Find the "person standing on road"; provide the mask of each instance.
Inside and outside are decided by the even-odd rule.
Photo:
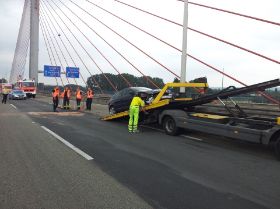
[[[86,106],[86,110],[89,110],[90,112],[91,108],[92,102],[94,94],[93,89],[92,91],[89,87],[88,89],[87,94]]]
[[[61,104],[61,108],[64,109],[64,94],[65,90],[63,89],[62,93],[60,95],[60,99],[62,100]]]
[[[62,92],[61,96],[63,99],[63,109],[66,109],[67,105],[66,107],[67,99],[67,92],[68,88],[66,87],[65,86],[63,93]]]
[[[53,111],[56,112],[58,111],[56,110],[58,106],[59,98],[59,88],[57,87],[52,91],[53,103]]]
[[[138,128],[139,112],[144,111],[144,112],[146,111],[142,108],[145,106],[145,102],[142,99],[146,97],[145,93],[142,93],[138,92],[136,96],[134,96],[131,102],[129,110],[129,118],[128,131],[131,132],[135,133],[139,132]]]
[[[3,96],[2,103],[6,104],[7,99],[9,92],[7,88],[3,88]]]
[[[71,93],[71,89],[72,88],[68,87],[67,94],[67,100],[66,101],[67,109],[70,109],[70,105]]]
[[[82,98],[82,94],[80,88],[81,87],[77,87],[76,94],[76,100],[77,106],[77,110],[80,110],[81,102]]]

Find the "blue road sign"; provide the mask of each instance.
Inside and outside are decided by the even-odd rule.
[[[79,78],[79,68],[75,67],[66,67],[66,77],[69,78]]]
[[[61,67],[59,66],[52,66],[44,65],[44,76],[47,77],[60,77],[61,73]]]

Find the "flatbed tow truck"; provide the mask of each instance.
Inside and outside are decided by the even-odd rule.
[[[172,88],[184,87],[189,88],[206,88],[208,87],[207,83],[167,83],[155,98],[151,104],[145,106],[144,108],[148,114],[144,116],[145,120],[145,123],[156,123],[160,124],[168,135],[178,135],[182,129],[197,131],[218,135],[251,142],[258,143],[265,145],[273,145],[277,158],[280,159],[280,111],[279,113],[279,117],[273,118],[263,117],[246,114],[242,109],[231,97],[239,95],[258,91],[262,92],[266,89],[278,86],[280,85],[280,79],[273,80],[244,87],[241,88],[229,87],[215,94],[204,95],[194,99],[190,98],[162,99],[167,89]],[[196,111],[196,107],[213,101],[215,100],[220,101],[224,106],[228,113],[229,114],[221,114],[200,112]],[[108,121],[116,119],[123,118],[128,116],[128,111],[117,113],[103,117],[102,120]],[[234,105],[234,109],[230,108],[223,100],[228,100]]]

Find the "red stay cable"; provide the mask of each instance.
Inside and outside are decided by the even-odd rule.
[[[109,46],[125,60],[135,69],[147,79],[147,81],[148,81],[157,88],[159,88],[151,79],[144,74],[134,65],[123,55],[117,50],[100,35],[91,27],[77,15],[68,7],[60,1],[66,8],[69,8],[67,9],[73,13],[71,14],[73,14],[79,19],[99,37]],[[78,27],[77,29],[79,30]]]
[[[102,74],[114,90],[117,91],[117,90],[116,88],[110,80],[104,73],[99,66],[88,52],[85,50],[88,55],[91,59]],[[51,0],[58,9],[64,14],[66,18],[69,18],[67,19],[73,23],[71,24],[74,24],[75,25],[71,19],[65,14],[53,0]],[[48,3],[50,6],[49,2]],[[83,48],[84,50],[84,47]]]
[[[53,23],[51,19],[47,13],[45,12],[43,11],[45,10],[41,10],[42,12],[42,14],[48,18],[47,22],[49,23],[50,22],[52,26],[55,30],[55,31],[58,35],[59,33],[57,29]],[[77,67],[77,66],[69,51],[66,46],[64,42],[60,36],[59,34],[59,36],[60,40],[68,54],[68,55],[72,61],[75,67]],[[80,75],[82,79],[86,86],[86,82],[80,71],[79,70],[79,75]],[[76,85],[77,83],[75,79]],[[68,63],[67,65],[69,66]]]
[[[95,83],[98,87],[103,95],[103,93],[104,93],[102,89],[99,84],[93,76],[89,69],[77,51],[73,45],[67,37],[67,36],[62,28],[50,10],[46,4],[42,1],[43,4],[40,5],[42,5],[44,4],[47,10],[51,15],[62,32],[67,39],[73,49],[88,72],[91,76]],[[66,24],[64,21],[52,6],[50,5],[54,12],[62,22],[67,29],[74,38],[87,54],[90,54],[87,51],[80,42],[70,29]]]
[[[275,25],[280,26],[280,23],[268,20],[247,15],[235,12],[234,12],[227,10],[217,8],[205,5],[196,3],[194,2],[187,2],[190,4],[197,5],[195,6],[200,6],[206,8],[215,10],[227,13],[232,14],[239,16],[241,16],[247,18],[252,19],[263,22]],[[178,1],[182,1],[183,2],[182,0],[178,0]]]
[[[189,29],[200,34],[217,40],[233,46],[243,50],[269,60],[278,64],[280,64],[280,62],[250,50],[223,40],[210,35],[194,29],[190,28],[187,29]],[[132,8],[140,11],[158,18],[180,26],[184,26],[181,24],[177,23],[173,21],[154,14],[138,8],[134,6],[128,4],[118,0],[114,0],[117,2]],[[202,61],[188,54],[187,56],[188,56],[201,63],[220,73],[237,82],[245,86],[247,86],[247,85],[231,76],[225,73]],[[262,95],[274,103],[280,104],[279,103],[279,102],[273,98],[266,94],[262,92],[260,92]],[[173,48],[181,52],[182,52],[181,50],[173,46],[171,47]]]
[[[47,51],[50,61],[51,65],[53,65],[53,62],[51,56],[50,57],[49,47],[48,47],[46,39],[45,34],[42,28],[41,23],[42,22],[39,22],[43,37],[43,38]],[[58,82],[56,77],[55,76],[56,84],[58,87]]]

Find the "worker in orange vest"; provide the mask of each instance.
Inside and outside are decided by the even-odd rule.
[[[92,91],[89,87],[88,89],[87,94],[86,106],[86,110],[89,110],[90,112],[91,108],[92,101],[94,94],[93,89]]]
[[[80,110],[81,102],[82,98],[82,94],[80,88],[81,87],[77,87],[76,94],[76,100],[77,106],[77,110]]]
[[[59,98],[59,88],[57,87],[55,88],[54,88],[52,92],[53,104],[53,111],[56,112],[58,111],[56,110],[58,106]]]
[[[66,109],[70,109],[70,104],[71,92],[71,88],[69,87],[67,87],[66,94]]]
[[[67,93],[68,87],[65,87],[62,94],[61,95],[61,96],[63,100],[63,107],[62,105],[63,109],[66,109],[67,105],[66,107],[67,95]]]
[[[64,91],[65,91],[64,89],[60,95],[60,99],[62,99],[62,103],[61,108],[64,108]]]

